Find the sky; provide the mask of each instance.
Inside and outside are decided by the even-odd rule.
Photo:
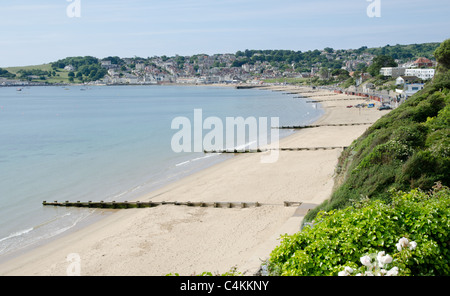
[[[111,56],[130,57],[142,57],[204,54],[231,53],[247,49],[279,49],[306,51],[331,47],[335,49],[356,49],[362,46],[377,47],[388,45],[441,42],[450,37],[450,0],[248,0],[57,0],[0,0],[0,67],[36,65],[52,62],[70,56],[93,56],[100,58]],[[369,6],[373,15],[379,12],[379,16],[370,17],[367,11]]]

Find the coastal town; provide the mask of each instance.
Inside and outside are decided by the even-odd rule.
[[[305,52],[286,50],[248,50],[225,54],[182,56],[178,55],[171,57],[164,56],[121,58],[116,56],[99,59],[92,57],[82,57],[68,58],[49,64],[47,70],[19,70],[15,73],[11,73],[4,69],[0,69],[0,86],[15,86],[80,84],[87,85],[150,85],[169,84],[196,85],[219,84],[260,86],[278,84],[292,84],[316,86],[335,90],[372,95],[393,100],[404,100],[423,88],[426,82],[433,78],[435,73],[436,61],[430,57],[416,56],[400,45],[371,49],[364,47],[358,49],[340,50],[329,48]],[[384,60],[382,66],[375,67],[374,62],[379,56],[389,58],[389,61]],[[420,44],[414,46],[420,49],[428,46],[431,53],[436,44]],[[417,51],[426,55],[427,50]]]

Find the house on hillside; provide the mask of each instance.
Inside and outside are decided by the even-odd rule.
[[[119,67],[117,64],[112,64],[110,60],[103,60],[105,61],[101,61],[101,67],[105,69],[115,69]]]
[[[431,67],[433,66],[433,62],[426,58],[423,57],[419,58],[415,61],[414,61],[412,66],[415,67],[421,68],[422,67]]]
[[[136,63],[135,65],[135,69],[141,71],[143,71],[145,68],[145,64],[143,63]]]
[[[419,80],[421,79],[415,76],[399,76],[396,80],[396,85],[401,85],[408,84],[421,81]]]
[[[404,94],[408,96],[411,96],[424,88],[424,83],[412,83],[410,84],[405,84],[403,91],[403,95]]]
[[[101,61],[101,66],[103,67],[107,67],[111,65],[111,61],[109,60],[104,60],[106,61]]]

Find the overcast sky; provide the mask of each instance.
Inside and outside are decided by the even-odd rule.
[[[367,14],[367,7],[372,3],[366,0],[151,0],[71,0],[80,2],[80,17],[67,13],[68,6],[75,3],[68,0],[0,0],[0,67],[44,64],[69,56],[81,56],[90,55],[100,58],[110,56],[131,57],[135,56],[146,57],[177,54],[181,55],[229,53],[247,49],[284,49],[305,51],[330,47],[337,49],[351,49],[363,46],[376,47],[387,45],[440,42],[450,37],[450,0],[380,0],[381,16],[370,18]]]

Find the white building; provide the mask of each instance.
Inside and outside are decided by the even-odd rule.
[[[424,69],[416,68],[414,69],[406,69],[405,74],[407,76],[415,76],[423,80],[433,79],[435,73],[435,69]]]
[[[116,64],[112,64],[110,60],[104,60],[106,61],[101,61],[101,67],[107,69],[114,69],[120,67]]]
[[[394,78],[404,75],[405,75],[406,68],[398,67],[384,67],[380,69],[380,74],[384,76],[390,76]]]
[[[420,79],[416,76],[399,76],[396,80],[396,85],[403,85],[403,84],[416,82]]]
[[[138,70],[144,70],[145,66],[145,64],[143,63],[138,63],[135,65],[135,69]]]
[[[403,93],[404,94],[408,96],[410,96],[423,89],[424,88],[424,84],[422,83],[413,83],[411,84],[405,84],[404,88]]]
[[[176,82],[178,83],[193,84],[197,83],[198,78],[196,77],[178,77],[177,79],[176,77]]]

